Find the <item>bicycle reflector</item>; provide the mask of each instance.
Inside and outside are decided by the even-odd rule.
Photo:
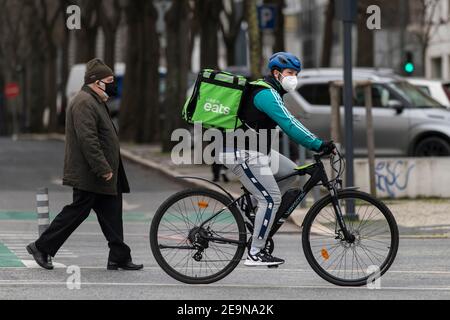
[[[329,255],[327,250],[324,248],[321,250],[321,254],[324,259],[327,260],[329,259]]]
[[[199,201],[198,204],[199,208],[206,209],[208,206],[208,202],[204,201]]]

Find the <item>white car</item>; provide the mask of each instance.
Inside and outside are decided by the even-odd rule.
[[[444,106],[450,109],[450,82],[444,82],[437,80],[432,80],[420,78],[407,78],[407,81],[414,85],[420,89],[424,92],[432,97]]]

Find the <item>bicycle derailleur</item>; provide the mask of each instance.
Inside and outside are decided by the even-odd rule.
[[[203,253],[205,249],[209,248],[209,242],[210,241],[205,238],[212,236],[208,233],[208,231],[204,229],[199,227],[195,227],[189,232],[188,239],[189,241],[194,247],[197,251],[192,257],[195,261],[200,262],[203,258]]]

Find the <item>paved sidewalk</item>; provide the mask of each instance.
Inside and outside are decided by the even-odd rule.
[[[441,199],[393,200],[385,199],[384,201],[393,213],[399,226],[402,235],[409,235],[450,237],[450,199]],[[175,165],[171,160],[170,154],[161,153],[159,145],[144,145],[122,144],[123,155],[130,159],[155,168],[173,177],[180,176],[195,176],[211,180],[212,176],[211,167],[206,165]],[[304,209],[297,209],[292,215],[290,220],[282,230],[295,232],[300,231],[300,226],[309,208]],[[236,195],[241,193],[241,186],[239,182],[232,173],[228,173],[229,183],[220,182],[219,184],[231,193]],[[193,182],[199,185],[212,187],[205,182]],[[312,204],[313,199],[308,198],[307,203],[308,207]]]

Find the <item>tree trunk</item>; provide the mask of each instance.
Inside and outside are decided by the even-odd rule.
[[[90,28],[86,29],[76,30],[76,50],[75,63],[86,63],[92,59],[96,57],[96,47],[97,31],[98,31],[97,27],[93,27],[95,28]]]
[[[7,129],[6,112],[6,103],[3,94],[0,94],[0,136],[3,136],[7,134]],[[4,72],[2,64],[0,64],[0,88],[4,88],[5,84],[4,77]]]
[[[221,20],[221,28],[226,50],[227,60],[227,65],[232,66],[236,65],[236,53],[237,39],[241,31],[241,26],[244,19],[244,4],[238,4],[231,0],[231,7],[228,12],[224,6],[223,11],[226,21]]]
[[[39,53],[39,49],[38,49],[30,56],[27,67],[28,73],[27,72],[29,86],[28,86],[30,94],[28,99],[31,117],[30,120],[30,132],[35,133],[41,133],[44,131],[43,124],[43,115],[46,101],[45,92],[45,81],[43,81],[43,75],[45,75],[45,58]],[[31,42],[31,46],[34,48],[39,48],[39,44]]]
[[[143,77],[146,85],[143,87],[141,92],[145,93],[145,101],[141,106],[142,114],[146,116],[140,118],[140,130],[137,142],[151,142],[160,141],[161,112],[160,108],[159,73],[160,50],[159,37],[157,33],[157,28],[158,12],[154,6],[153,1],[146,1],[146,10],[147,14],[145,16],[141,40],[143,45],[145,63],[143,71]]]
[[[46,105],[49,109],[49,117],[48,132],[57,132],[57,108],[56,104],[57,98],[57,53],[56,48],[53,44],[48,44],[47,51],[47,60],[45,64],[46,90]]]
[[[120,113],[120,131],[121,139],[125,141],[144,142],[152,142],[158,139],[158,132],[160,119],[159,100],[159,40],[156,31],[157,12],[153,5],[153,1],[143,0],[136,0],[129,2],[125,10],[128,23],[128,41],[126,59],[126,72],[124,80],[124,92],[121,104]]]
[[[200,24],[199,17],[199,13],[197,9],[198,4],[199,3],[195,2],[191,12],[192,19],[191,20],[189,26],[190,35],[189,40],[189,47],[188,54],[190,63],[192,60],[192,55],[194,48],[196,37],[198,36],[199,32],[199,22]]]
[[[112,67],[114,70],[115,60],[116,37],[119,26],[121,21],[121,17],[122,9],[120,5],[120,0],[103,0],[99,8],[99,12],[102,12],[99,16],[99,22],[104,34],[105,40],[105,50],[104,61],[107,65]]]
[[[230,66],[234,66],[236,63],[236,42],[235,40],[237,39],[233,39],[233,41],[229,41],[225,42],[226,46],[227,61],[227,65]]]
[[[166,15],[167,37],[167,57],[168,65],[167,82],[165,100],[166,117],[164,122],[164,126],[162,144],[164,152],[169,152],[175,144],[171,139],[171,135],[174,130],[183,126],[181,118],[181,109],[184,104],[186,98],[187,84],[187,76],[190,64],[186,53],[189,47],[189,39],[184,35],[183,30],[187,30],[189,26],[189,22],[187,18],[187,14],[189,9],[189,4],[188,0],[180,0],[174,3]]]
[[[107,31],[105,30],[107,29],[103,28],[105,39],[105,51],[104,60],[105,64],[109,66],[114,70],[115,62],[115,58],[116,38],[116,30]]]
[[[139,87],[142,82],[140,69],[142,70],[143,63],[139,46],[140,32],[140,26],[142,18],[139,18],[140,12],[130,3],[126,9],[126,14],[128,22],[126,64],[126,73],[123,82],[123,95],[120,110],[120,138],[125,141],[134,142],[137,136],[137,124],[139,104],[141,103],[141,95],[139,91]],[[142,1],[135,1],[140,5],[142,6]]]
[[[359,3],[359,10],[357,21],[358,34],[357,53],[357,63],[356,63],[358,67],[374,67],[374,31],[367,28],[366,21],[367,16],[366,14],[366,10],[369,4],[370,3],[366,0]]]
[[[428,48],[428,41],[427,41],[421,44],[421,58],[422,66],[421,70],[416,71],[416,76],[426,76],[427,72],[426,63],[426,55]]]
[[[322,52],[321,61],[321,67],[327,68],[331,66],[331,58],[333,43],[333,25],[335,5],[334,2],[336,0],[328,0],[327,8],[326,11],[325,24],[323,36]]]
[[[199,16],[201,24],[200,33],[201,40],[200,51],[200,62],[201,68],[209,68],[214,69],[218,68],[218,34],[220,26],[220,13],[222,9],[222,2],[215,0],[197,0],[197,10],[199,10]]]
[[[69,31],[64,31],[62,35],[61,48],[61,63],[59,71],[61,80],[59,88],[59,93],[61,97],[61,107],[59,116],[58,121],[58,132],[64,133],[66,109],[68,105],[68,101],[66,93],[67,84],[69,75]]]
[[[261,41],[261,37],[258,22],[256,0],[249,0],[245,2],[246,4],[246,18],[248,25],[249,38],[250,42],[250,66],[252,77],[256,79],[262,77],[261,71],[262,61]]]
[[[99,11],[99,1],[85,0],[81,0],[77,3],[81,8],[82,14],[81,18],[82,24],[81,30],[76,30],[74,31],[76,39],[76,48],[75,63],[86,63],[91,59],[95,58],[96,52],[96,44],[99,21],[98,17]]]
[[[277,24],[276,22],[274,33],[275,31],[275,42],[273,46],[273,52],[278,52],[285,51],[284,30],[284,18],[283,9],[285,6],[285,0],[272,0],[272,1],[277,7]]]

